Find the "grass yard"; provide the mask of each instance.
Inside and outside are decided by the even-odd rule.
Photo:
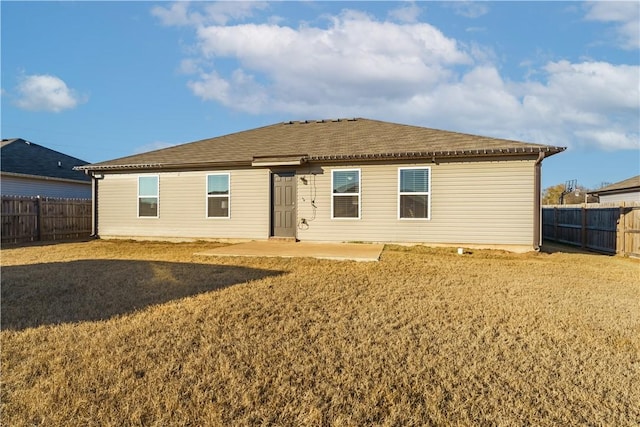
[[[213,246],[205,243],[178,244],[139,242],[94,241],[2,249],[1,350],[1,424],[9,426],[149,426],[258,425],[313,426],[531,425],[542,426],[573,425],[640,425],[640,263],[636,260],[598,255],[547,253],[518,255],[486,250],[458,257],[454,249],[388,246],[377,264],[304,259],[199,257],[192,254]]]

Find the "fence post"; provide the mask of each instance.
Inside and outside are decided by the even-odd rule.
[[[36,208],[36,236],[35,236],[37,241],[42,241],[43,232],[42,231],[42,213],[41,196],[37,195],[35,202]]]
[[[558,207],[554,207],[553,210],[553,240],[557,240],[558,238],[558,234],[557,229],[558,227],[557,212]]]
[[[587,244],[587,210],[585,206],[584,205],[581,209],[581,246],[582,248],[586,248]]]
[[[621,202],[619,209],[619,217],[617,221],[616,234],[616,254],[621,255],[625,254],[626,233],[625,214],[625,202]]]

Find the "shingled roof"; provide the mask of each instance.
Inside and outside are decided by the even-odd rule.
[[[0,169],[2,173],[79,181],[88,182],[92,179],[82,172],[74,169],[74,167],[88,164],[88,162],[82,160],[25,140],[20,138],[2,139],[0,146]]]
[[[286,122],[180,145],[163,149],[84,166],[77,168],[90,170],[151,169],[246,165],[299,164],[304,162],[403,159],[434,159],[452,157],[506,156],[543,153],[547,156],[562,152],[564,148],[439,130],[367,119],[351,119]]]
[[[594,191],[590,194],[602,195],[609,194],[613,194],[640,190],[640,175],[638,175],[627,179],[604,187],[600,189]]]

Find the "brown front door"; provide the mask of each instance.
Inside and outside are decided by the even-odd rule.
[[[295,172],[273,172],[272,177],[272,236],[277,237],[296,237],[296,212],[295,208],[296,198],[296,181]]]

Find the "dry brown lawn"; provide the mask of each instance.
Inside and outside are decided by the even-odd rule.
[[[96,241],[2,249],[1,424],[9,426],[170,426],[235,425],[335,426],[480,425],[594,425],[627,426],[640,424],[640,264],[637,260],[596,255],[552,253],[517,255],[489,250],[461,256],[449,249],[387,247],[378,264],[304,259],[248,258],[210,258],[192,255],[213,245],[209,243],[182,244]]]

